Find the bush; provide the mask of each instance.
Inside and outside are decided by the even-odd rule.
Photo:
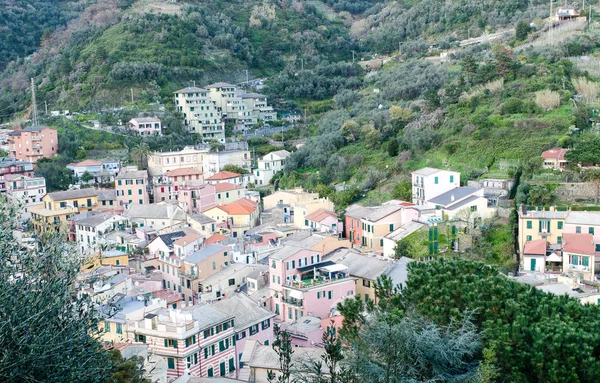
[[[514,98],[509,98],[502,104],[501,109],[502,114],[515,114],[522,113],[523,109],[523,104],[524,104],[520,99]]]
[[[545,111],[553,110],[560,106],[560,93],[547,89],[535,92],[535,102],[538,107]]]

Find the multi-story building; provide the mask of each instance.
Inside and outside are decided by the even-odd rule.
[[[44,195],[46,195],[46,180],[42,177],[29,177],[22,175],[15,174],[13,175],[7,175],[5,179],[7,190],[6,188],[7,199],[19,204],[21,208],[21,219],[25,220],[32,218],[29,209],[31,206],[40,204]]]
[[[155,202],[174,200],[178,200],[179,190],[180,188],[187,185],[195,185],[202,184],[204,178],[202,172],[195,168],[179,168],[167,172],[162,176],[157,176],[153,177],[152,187],[153,191],[153,197]]]
[[[244,105],[244,109],[250,112],[250,116],[252,119],[252,125],[259,121],[263,121],[267,122],[277,120],[277,114],[272,107],[267,105],[267,97],[264,95],[256,93],[242,93],[241,96]]]
[[[34,177],[34,170],[32,162],[19,161],[9,158],[0,158],[0,192],[6,192],[7,190],[6,178],[10,175],[21,175],[29,177]]]
[[[171,280],[167,268],[167,275],[165,278],[166,288],[181,293],[184,300],[195,303],[199,301],[199,297],[203,292],[201,288],[201,282],[209,276],[226,268],[231,264],[231,252],[228,246],[213,244],[208,244],[203,248],[180,260],[179,274],[174,274],[175,280]]]
[[[30,207],[31,220],[34,231],[38,233],[44,233],[48,231],[56,231],[67,228],[69,219],[74,216],[85,212],[97,210],[98,204],[98,191],[92,188],[84,189],[64,191],[60,191],[46,194],[42,199],[42,204]]]
[[[565,233],[563,236],[563,272],[573,278],[582,280],[596,282],[596,276],[599,272],[596,268],[596,250],[597,242],[595,242],[592,234],[573,234]]]
[[[119,208],[123,209],[129,206],[138,204],[140,205],[149,204],[148,177],[148,172],[145,170],[139,170],[135,167],[127,167],[122,169],[116,177],[115,186],[117,199]]]
[[[355,278],[348,275],[346,266],[329,262],[322,262],[322,255],[319,251],[310,250],[295,246],[287,245],[269,257],[270,290],[273,304],[272,308],[280,321],[287,322],[293,322],[304,316],[314,316],[322,319],[330,317],[332,311],[339,303],[355,294]]]
[[[251,154],[247,147],[243,148],[210,152],[205,155],[206,161],[204,165],[204,168],[209,176],[211,176],[220,171],[225,165],[233,165],[247,170],[247,174],[251,172],[251,165],[252,161]]]
[[[234,316],[226,313],[209,305],[187,307],[180,309],[162,309],[146,315],[143,319],[130,322],[127,327],[130,342],[143,343],[148,345],[153,354],[161,356],[167,359],[168,370],[167,374],[169,381],[188,373],[200,377],[211,377],[215,376],[234,377],[237,368],[234,327],[235,323]]]
[[[218,301],[234,295],[242,289],[247,277],[259,270],[264,272],[268,272],[268,265],[256,264],[251,265],[244,263],[233,263],[225,268],[212,274],[200,282],[199,288],[198,301],[204,303],[210,303]]]
[[[86,254],[100,251],[102,247],[105,243],[102,239],[103,235],[115,230],[123,230],[128,222],[127,218],[112,212],[105,212],[80,219],[75,222],[76,228],[76,239],[78,246],[82,253]]]
[[[258,222],[260,211],[259,207],[257,203],[246,198],[242,198],[232,203],[221,205],[217,205],[202,212],[205,215],[216,221],[218,223],[226,224],[227,229],[231,232],[233,237],[235,238],[244,236],[247,230],[256,226]]]
[[[158,136],[162,135],[162,131],[161,122],[159,118],[155,117],[137,117],[129,120],[129,129],[134,132],[138,135],[143,137],[146,136]]]
[[[264,185],[268,185],[273,177],[276,173],[283,170],[285,164],[285,160],[292,154],[286,150],[279,150],[267,154],[257,161],[257,168],[253,170],[253,172],[257,186]]]
[[[186,213],[180,206],[170,203],[160,202],[162,203],[143,205],[132,205],[122,214],[142,228],[151,229],[158,231],[166,228],[181,227],[185,226],[186,220]]]
[[[384,242],[385,237],[404,224],[418,219],[419,215],[419,211],[415,209],[413,204],[401,201],[390,201],[379,207],[365,207],[358,205],[352,205],[346,210],[344,227],[346,236],[353,244],[361,246],[365,250],[383,252]]]
[[[51,158],[58,153],[58,136],[56,130],[45,126],[35,126],[10,132],[8,136],[9,150],[10,155],[20,161],[26,161],[34,163],[41,158]]]
[[[317,200],[319,199],[319,194],[306,192],[301,188],[294,188],[296,189],[280,190],[269,195],[263,198],[264,209],[267,210],[271,209],[277,206],[287,205],[291,206],[308,201]]]
[[[456,172],[431,168],[423,168],[412,173],[412,203],[419,205],[423,205],[431,199],[460,186],[460,173]]]
[[[304,222],[304,228],[310,228],[313,230],[321,232],[326,232],[339,234],[343,233],[343,223],[339,220],[338,215],[334,212],[330,210],[324,209],[318,209],[305,217]]]
[[[188,87],[175,92],[175,104],[177,111],[182,113],[184,117],[184,124],[190,132],[196,133],[200,135],[203,141],[210,140],[216,140],[221,142],[225,142],[225,125],[221,117],[221,108],[215,104],[214,100],[212,100],[207,89],[194,87]]]
[[[206,179],[206,183],[214,185],[220,183],[228,183],[242,185],[243,183],[243,175],[241,174],[223,170],[218,172],[211,176]]]
[[[184,168],[194,168],[205,174],[204,167],[205,157],[208,152],[208,149],[197,149],[192,146],[186,146],[181,151],[163,152],[155,152],[148,155],[148,171],[152,177],[161,176],[165,175],[169,171]]]
[[[204,184],[192,184],[188,185],[182,186],[178,189],[178,201],[185,209],[189,213],[198,213],[216,205],[216,185]]]
[[[436,215],[449,220],[458,219],[473,225],[480,224],[482,220],[491,218],[495,212],[495,206],[489,206],[489,201],[484,195],[484,189],[475,187],[458,187],[437,196],[426,202],[428,206],[436,210]]]
[[[565,211],[558,211],[554,208],[538,210],[533,210],[529,209],[523,204],[518,211],[519,217],[519,250],[522,255],[526,243],[541,239],[546,239],[549,247],[559,248],[563,242],[563,233],[565,222],[569,212]]]

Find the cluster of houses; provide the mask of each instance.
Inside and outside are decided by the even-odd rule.
[[[192,132],[198,133],[205,140],[216,140],[225,143],[225,123],[231,123],[236,130],[244,130],[251,127],[260,121],[266,122],[276,120],[277,116],[272,107],[267,105],[267,97],[257,93],[247,93],[234,85],[221,82],[202,87],[186,87],[175,92],[175,104],[177,111],[184,115],[184,125]]]

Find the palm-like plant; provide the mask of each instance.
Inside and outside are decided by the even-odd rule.
[[[598,203],[600,192],[600,168],[596,167],[590,167],[592,168],[585,169],[582,173],[582,180],[585,182],[593,182],[595,186],[595,205],[598,205]]]
[[[144,169],[147,165],[147,158],[150,153],[150,148],[144,141],[135,146],[130,149],[130,157],[132,161],[136,163],[139,169]]]

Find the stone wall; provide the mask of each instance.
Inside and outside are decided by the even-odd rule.
[[[581,200],[593,200],[596,192],[594,183],[559,183],[557,187],[554,192],[560,200],[570,201]]]

